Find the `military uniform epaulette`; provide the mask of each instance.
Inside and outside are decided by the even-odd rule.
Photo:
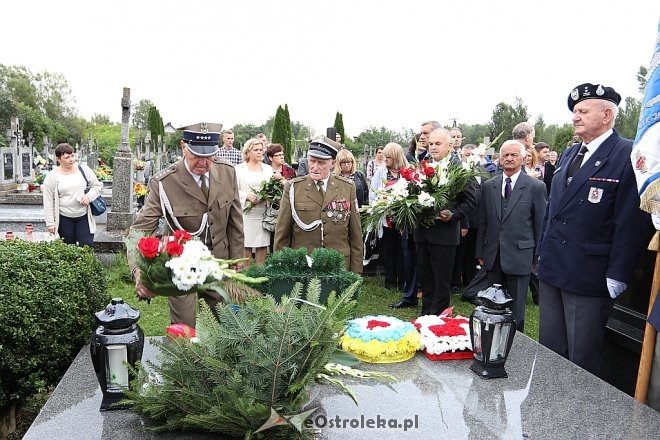
[[[295,183],[304,181],[307,177],[306,175],[302,176],[298,176],[294,178],[290,179],[290,181],[292,185]]]
[[[335,175],[336,178],[343,181],[351,184],[354,185],[354,181],[350,178],[339,175]]]
[[[168,176],[176,171],[176,167],[175,165],[171,165],[166,168],[155,174],[152,178],[153,179],[157,180],[161,180]]]
[[[234,167],[234,164],[224,159],[219,157],[215,157],[212,161],[216,164],[223,165],[230,165],[228,166]]]

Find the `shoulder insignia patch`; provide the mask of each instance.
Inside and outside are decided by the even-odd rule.
[[[152,178],[153,179],[161,180],[176,171],[176,166],[172,165],[168,167],[155,174]]]
[[[234,164],[220,157],[217,157],[217,156],[213,159],[214,163],[222,165],[228,165],[232,167],[234,167]]]

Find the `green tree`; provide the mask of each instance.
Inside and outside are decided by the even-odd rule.
[[[491,139],[493,139],[503,131],[504,133],[495,147],[497,150],[505,140],[510,138],[515,125],[521,122],[527,121],[529,117],[527,110],[527,106],[523,103],[522,99],[517,97],[513,106],[503,102],[499,103],[494,110],[491,119]]]
[[[565,124],[562,126],[557,128],[553,143],[552,142],[553,149],[560,155],[568,146],[572,144],[572,139],[574,132],[574,127],[570,124]]]
[[[287,155],[287,125],[286,114],[285,110],[282,106],[278,106],[275,116],[272,137],[271,139],[272,143],[276,143],[280,144],[284,147],[286,160],[290,162],[290,150]]]
[[[636,136],[638,123],[641,109],[641,101],[632,97],[626,97],[624,106],[620,108],[614,126],[621,136],[628,139],[635,139]]]
[[[377,128],[372,126],[360,133],[355,139],[355,147],[361,152],[365,144],[371,147],[383,146],[390,142],[394,142],[399,143],[402,147],[407,148],[407,146],[409,139],[405,139],[402,134],[382,126]]]
[[[151,137],[153,142],[157,142],[158,136],[161,135],[164,139],[164,127],[163,122],[158,109],[154,106],[151,106],[148,112],[147,128],[151,133]]]
[[[489,124],[473,124],[471,125],[464,125],[462,129],[464,140],[463,144],[474,144],[478,145],[483,142],[485,137],[491,137],[491,128]]]
[[[292,141],[293,139],[291,122],[288,104],[285,103],[284,112],[284,120],[286,132],[286,143],[282,144],[284,148],[285,158],[285,163],[291,163],[292,155]]]
[[[10,127],[10,121],[12,117],[16,117],[18,114],[18,110],[12,98],[11,93],[2,86],[0,82],[0,146],[6,145],[6,138],[4,135]]]
[[[143,99],[133,106],[133,108],[131,112],[132,116],[132,127],[139,130],[143,130],[147,128],[148,124],[148,118],[150,109],[155,106],[154,103],[147,99]]]
[[[346,142],[347,138],[345,132],[343,120],[343,116],[340,112],[336,112],[336,115],[335,120],[333,126],[336,130],[341,136],[342,142]]]
[[[240,148],[248,139],[256,137],[258,133],[263,131],[262,126],[258,126],[253,124],[236,124],[232,129],[234,135],[236,148]]]

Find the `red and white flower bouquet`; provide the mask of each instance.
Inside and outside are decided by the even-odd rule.
[[[386,218],[390,219],[394,227],[400,230],[406,229],[410,231],[419,226],[432,226],[440,211],[451,206],[472,179],[478,174],[473,162],[459,164],[451,162],[450,155],[439,162],[422,161],[417,165],[412,165],[400,171],[401,176],[395,183],[377,191],[376,198],[373,203],[361,209],[363,230],[365,234],[375,231]]]
[[[264,282],[267,278],[251,278],[232,268],[246,259],[227,260],[215,258],[206,246],[200,241],[192,238],[186,230],[177,230],[173,234],[160,238],[152,236],[141,237],[137,242],[137,263],[140,270],[140,280],[143,286],[158,295],[167,296],[178,296],[201,291],[217,291],[226,302],[242,302],[246,295],[254,293],[254,290],[243,284],[234,281]]]

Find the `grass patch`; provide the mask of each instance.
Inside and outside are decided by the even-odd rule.
[[[161,336],[170,322],[167,298],[159,297],[152,299],[150,304],[145,301],[138,301],[134,290],[125,256],[120,256],[108,269],[108,284],[110,293],[114,297],[121,297],[129,304],[141,312],[139,323],[146,336]],[[384,277],[364,277],[364,283],[356,311],[356,317],[367,315],[381,315],[393,316],[403,320],[412,320],[419,316],[421,309],[421,304],[415,308],[392,309],[388,306],[401,300],[401,295],[398,291],[384,288]],[[531,295],[527,296],[525,334],[538,341],[539,307],[532,303]],[[450,305],[454,307],[454,313],[469,317],[475,307],[471,304],[461,300],[459,295],[451,295]]]

